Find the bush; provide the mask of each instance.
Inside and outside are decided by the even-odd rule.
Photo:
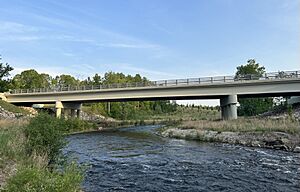
[[[47,155],[49,159],[49,162],[53,162],[59,158],[61,154],[60,149],[64,147],[66,143],[64,140],[63,135],[65,125],[64,121],[51,116],[47,114],[39,114],[38,116],[30,120],[30,123],[26,126],[24,131],[26,136],[28,140],[26,143],[26,152],[30,155],[34,152],[40,155]]]
[[[9,179],[6,186],[4,191],[11,192],[42,192],[40,191],[47,192],[54,192],[52,191],[61,192],[73,192],[80,191],[80,184],[83,180],[83,176],[80,169],[76,166],[78,165],[72,163],[72,164],[64,168],[64,171],[62,172],[56,170],[51,172],[47,169],[38,167],[39,166],[33,166],[21,167],[14,176]]]

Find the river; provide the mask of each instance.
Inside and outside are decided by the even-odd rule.
[[[87,165],[86,175],[82,186],[85,191],[188,191],[259,191],[276,191],[293,192],[300,191],[300,154],[275,150],[245,147],[232,145],[211,143],[205,143],[165,138],[155,135],[155,129],[159,126],[137,126],[139,127],[126,128],[115,131],[107,132],[95,132],[71,135],[66,138],[69,142],[63,153],[71,160],[75,160],[83,165]]]

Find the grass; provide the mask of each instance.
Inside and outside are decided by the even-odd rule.
[[[14,105],[2,100],[0,100],[0,107],[4,108],[3,109],[13,113],[27,115],[30,113],[28,111],[20,108]]]
[[[23,132],[21,130],[21,126],[26,124],[28,122],[21,120],[0,120],[0,168],[3,168],[8,162],[20,160],[17,158],[23,158],[24,152],[23,150],[24,136]]]
[[[0,191],[14,192],[25,191],[42,191],[49,192],[56,191],[69,192],[80,191],[80,185],[83,178],[82,169],[73,163],[68,165],[59,163],[54,161],[54,155],[59,155],[59,152],[64,143],[62,134],[68,130],[63,129],[67,123],[65,120],[59,120],[48,115],[40,115],[29,121],[15,120],[14,121],[4,120],[0,120]],[[76,124],[71,127],[76,127]]]
[[[236,120],[226,121],[209,121],[205,120],[195,121],[184,121],[177,127],[184,129],[190,129],[209,130],[221,132],[227,131],[234,132],[284,132],[292,134],[300,134],[300,125],[299,121],[293,120],[288,118],[286,119],[269,119],[247,118],[240,118]]]

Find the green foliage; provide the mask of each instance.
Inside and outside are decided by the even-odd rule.
[[[64,145],[63,134],[70,126],[73,129],[82,125],[78,120],[71,121],[67,121],[63,119],[57,119],[46,114],[40,114],[40,115],[32,119],[27,126],[23,126],[25,122],[0,122],[0,167],[1,179],[9,177],[2,191],[12,192],[27,191],[39,192],[40,191],[50,192],[54,191],[65,192],[70,192],[81,191],[80,186],[83,179],[83,171],[77,164],[71,163],[70,165],[62,164],[64,165],[52,164],[61,155],[60,150]],[[12,175],[12,169],[16,169],[18,171]],[[48,166],[50,161],[52,162],[51,166]],[[6,174],[4,170],[8,170]],[[67,124],[69,127],[65,128]]]
[[[26,70],[16,75],[15,76],[12,81],[12,85],[14,89],[26,89],[39,88],[48,87],[50,86],[49,79],[51,79],[51,77],[47,74],[39,74],[36,70],[32,69],[28,70]]]
[[[65,74],[58,76],[54,79],[56,79],[55,83],[56,81],[56,85],[55,86],[63,87],[70,86],[78,86],[80,82],[80,81],[76,79],[70,75],[66,75]]]
[[[54,162],[60,157],[61,153],[60,149],[64,147],[66,143],[63,138],[63,134],[64,128],[65,123],[61,120],[55,118],[47,114],[39,114],[38,116],[30,120],[30,123],[26,126],[24,131],[25,135],[28,139],[26,146],[27,153],[30,155],[36,153],[39,155],[47,155],[50,162]]]
[[[0,56],[0,92],[3,92],[8,90],[10,82],[10,80],[6,78],[10,75],[10,71],[14,70],[13,69],[8,63],[5,63],[5,64],[1,62],[2,58]]]
[[[243,98],[239,99],[240,106],[238,109],[238,115],[241,116],[254,116],[260,114],[261,114],[272,109],[273,105],[273,98]]]
[[[260,65],[259,63],[256,63],[255,59],[249,59],[246,65],[241,65],[237,67],[237,69],[236,76],[253,75],[260,77],[265,73],[265,67]]]
[[[5,126],[0,129],[0,169],[13,160],[22,158],[25,156],[25,152],[22,146],[23,144],[23,138],[21,133],[20,127],[12,125],[6,127],[5,125],[1,125],[1,126]]]
[[[29,114],[29,112],[14,105],[2,100],[0,100],[0,105],[4,110],[14,113],[19,113],[25,115]]]
[[[240,99],[239,100],[240,106],[238,109],[238,115],[243,116],[252,116],[260,114],[269,110],[273,107],[273,98],[242,98]],[[259,63],[256,63],[255,59],[249,59],[246,65],[241,65],[237,67],[237,71],[235,75],[237,77],[247,77],[247,75],[253,75],[255,79],[256,78],[263,76],[265,72],[265,67],[260,65]]]
[[[21,167],[14,176],[9,179],[4,191],[11,192],[42,192],[40,191],[47,192],[73,192],[80,191],[80,185],[83,179],[82,171],[74,164],[64,167],[63,172],[57,171],[59,170],[50,171],[47,169],[39,167],[34,165]]]

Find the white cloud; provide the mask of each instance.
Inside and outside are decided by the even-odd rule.
[[[152,70],[144,68],[135,67],[131,65],[127,64],[122,64],[121,63],[120,68],[124,70],[141,74],[144,76],[151,77],[157,77],[166,79],[167,78],[173,78],[177,76],[174,74],[164,72],[155,70]]]
[[[0,32],[3,33],[9,33],[7,34],[15,33],[19,33],[36,32],[40,30],[36,27],[28,25],[25,25],[20,23],[7,21],[0,21]]]
[[[120,48],[130,48],[145,49],[150,48],[150,49],[154,48],[158,48],[160,47],[159,45],[151,44],[134,44],[118,43],[109,43],[105,44],[97,44],[100,46],[105,47]]]
[[[35,41],[43,39],[43,37],[31,35],[10,35],[8,36],[4,36],[0,37],[0,40],[3,41],[17,41],[22,42]]]

